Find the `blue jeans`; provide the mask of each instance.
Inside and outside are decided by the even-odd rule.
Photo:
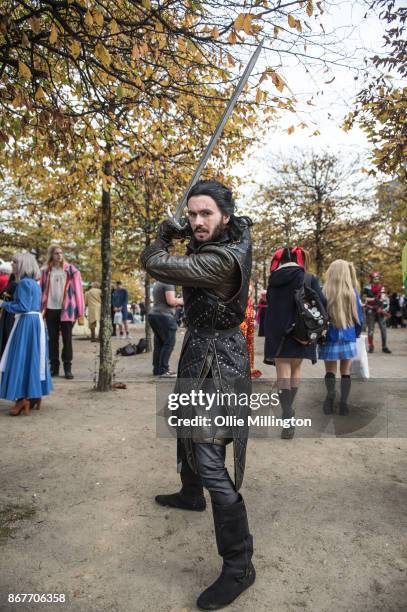
[[[177,324],[174,317],[160,314],[149,314],[148,317],[149,323],[153,331],[154,335],[153,366],[153,375],[161,375],[166,373],[169,369],[169,359],[174,348],[176,339]]]

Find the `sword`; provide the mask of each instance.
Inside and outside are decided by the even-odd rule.
[[[169,207],[168,214],[172,222],[181,230],[180,220],[187,201],[187,196],[190,190],[199,179],[204,168],[219,138],[228,119],[231,114],[244,87],[256,63],[262,48],[264,42],[264,38],[259,44],[256,49],[247,65],[241,78],[217,126],[215,131],[207,145],[205,150],[180,202],[179,202],[173,216]]]

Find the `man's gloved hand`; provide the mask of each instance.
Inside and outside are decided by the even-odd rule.
[[[182,229],[178,229],[172,221],[168,219],[160,224],[158,232],[158,237],[166,242],[170,242],[174,239],[184,239],[192,235],[191,228],[188,222]]]

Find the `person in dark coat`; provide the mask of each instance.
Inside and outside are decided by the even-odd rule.
[[[296,290],[301,288],[304,284],[306,273],[308,277],[308,284],[318,295],[322,303],[326,303],[317,277],[306,272],[308,256],[305,250],[299,247],[287,247],[283,249],[278,249],[272,258],[267,293],[267,300],[268,306],[265,319],[265,352],[264,363],[275,364],[277,372],[277,378],[283,419],[291,419],[294,415],[293,404],[299,385],[302,360],[307,358],[315,364],[317,360],[316,344],[303,345],[289,335],[289,331],[295,320],[296,311],[294,295]],[[283,428],[281,438],[290,439],[294,436],[295,428],[292,426]]]

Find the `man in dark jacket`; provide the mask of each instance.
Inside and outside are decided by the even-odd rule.
[[[239,327],[244,318],[247,301],[251,268],[251,244],[249,230],[250,220],[234,216],[234,203],[231,191],[217,181],[200,181],[188,193],[188,228],[193,235],[185,256],[172,256],[168,251],[172,239],[186,237],[168,220],[160,226],[157,240],[143,252],[142,261],[149,274],[162,282],[182,285],[187,331],[181,353],[175,390],[179,393],[190,393],[202,390],[214,394],[239,392],[249,395],[251,390],[250,370],[246,344]],[[197,604],[200,609],[216,610],[229,604],[255,581],[255,571],[251,561],[253,550],[253,540],[249,530],[245,505],[242,497],[238,492],[243,479],[247,438],[247,419],[249,408],[232,402],[225,406],[216,401],[211,410],[211,423],[195,428],[183,427],[178,432],[178,456],[182,485],[181,492],[170,495],[158,495],[156,500],[159,505],[198,511],[205,510],[206,504],[202,487],[207,488],[211,496],[218,552],[223,558],[223,567],[220,577],[199,596]],[[234,484],[225,466],[225,444],[234,441]],[[203,406],[195,407],[192,402],[177,412],[179,419],[208,414]],[[226,426],[215,424],[215,416],[238,417],[245,425],[230,424]]]

